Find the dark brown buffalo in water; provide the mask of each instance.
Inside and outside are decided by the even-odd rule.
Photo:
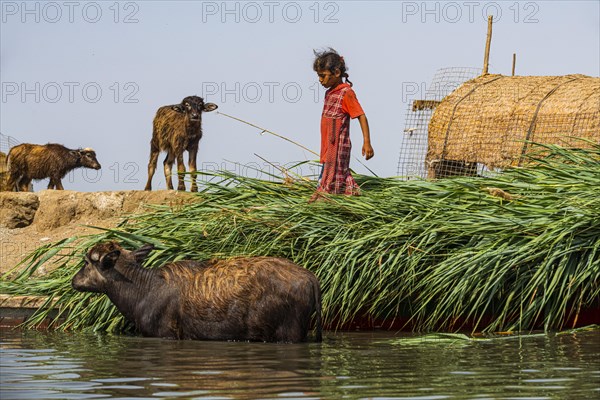
[[[179,104],[160,107],[157,112],[153,122],[153,134],[151,142],[151,149],[148,167],[148,179],[144,190],[152,190],[152,180],[156,167],[159,154],[163,150],[168,153],[163,163],[165,176],[168,189],[173,189],[171,174],[173,165],[177,159],[178,181],[178,190],[185,190],[183,175],[186,171],[183,156],[184,151],[188,151],[189,158],[188,162],[189,170],[192,175],[191,191],[197,191],[196,179],[194,175],[197,169],[196,161],[199,144],[202,134],[202,113],[216,110],[218,106],[212,103],[205,103],[201,97],[195,96],[188,96]]]
[[[228,260],[192,261],[178,261],[153,269],[145,268],[140,265],[153,247],[146,245],[134,251],[127,251],[114,242],[105,242],[96,245],[87,252],[84,266],[72,279],[73,288],[79,291],[105,293],[127,319],[145,336],[179,339],[234,340],[277,342],[301,342],[306,340],[312,315],[316,314],[316,340],[321,342],[321,295],[319,282],[311,272],[285,259],[268,257],[233,258]]]
[[[9,152],[7,160],[7,167],[9,175],[8,188],[17,191],[28,191],[32,179],[39,179],[50,178],[48,189],[63,190],[62,179],[71,170],[81,167],[90,168],[98,170],[102,167],[96,158],[96,152],[91,148],[71,150],[60,144],[51,143],[44,145],[31,144],[25,143],[13,147]]]

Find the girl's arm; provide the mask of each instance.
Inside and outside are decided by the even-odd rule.
[[[361,114],[358,118],[361,128],[363,135],[363,140],[362,155],[368,160],[373,157],[374,151],[371,145],[370,135],[370,131],[366,114]]]

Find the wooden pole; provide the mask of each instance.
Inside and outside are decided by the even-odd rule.
[[[489,58],[490,48],[492,33],[492,28],[493,16],[489,14],[488,19],[488,24],[487,35],[485,51],[484,56],[483,75],[484,75],[488,74],[488,70]]]
[[[516,75],[515,74],[516,58],[516,53],[513,53],[512,66],[512,76]]]

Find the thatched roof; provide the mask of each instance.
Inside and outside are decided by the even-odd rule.
[[[487,74],[468,81],[442,100],[437,106],[429,124],[427,161],[431,164],[441,160],[456,160],[481,163],[490,168],[503,168],[521,164],[530,148],[529,141],[577,147],[586,147],[584,143],[573,138],[585,138],[600,144],[600,78],[581,75],[551,76],[507,76]]]

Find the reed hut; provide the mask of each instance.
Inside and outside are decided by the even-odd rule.
[[[581,75],[549,76],[506,76],[494,74],[485,74],[466,82],[447,96],[436,106],[428,128],[428,147],[426,159],[430,179],[456,175],[474,175],[478,165],[493,170],[522,165],[532,150],[531,142],[579,148],[586,147],[585,138],[595,144],[600,143],[600,78]]]

